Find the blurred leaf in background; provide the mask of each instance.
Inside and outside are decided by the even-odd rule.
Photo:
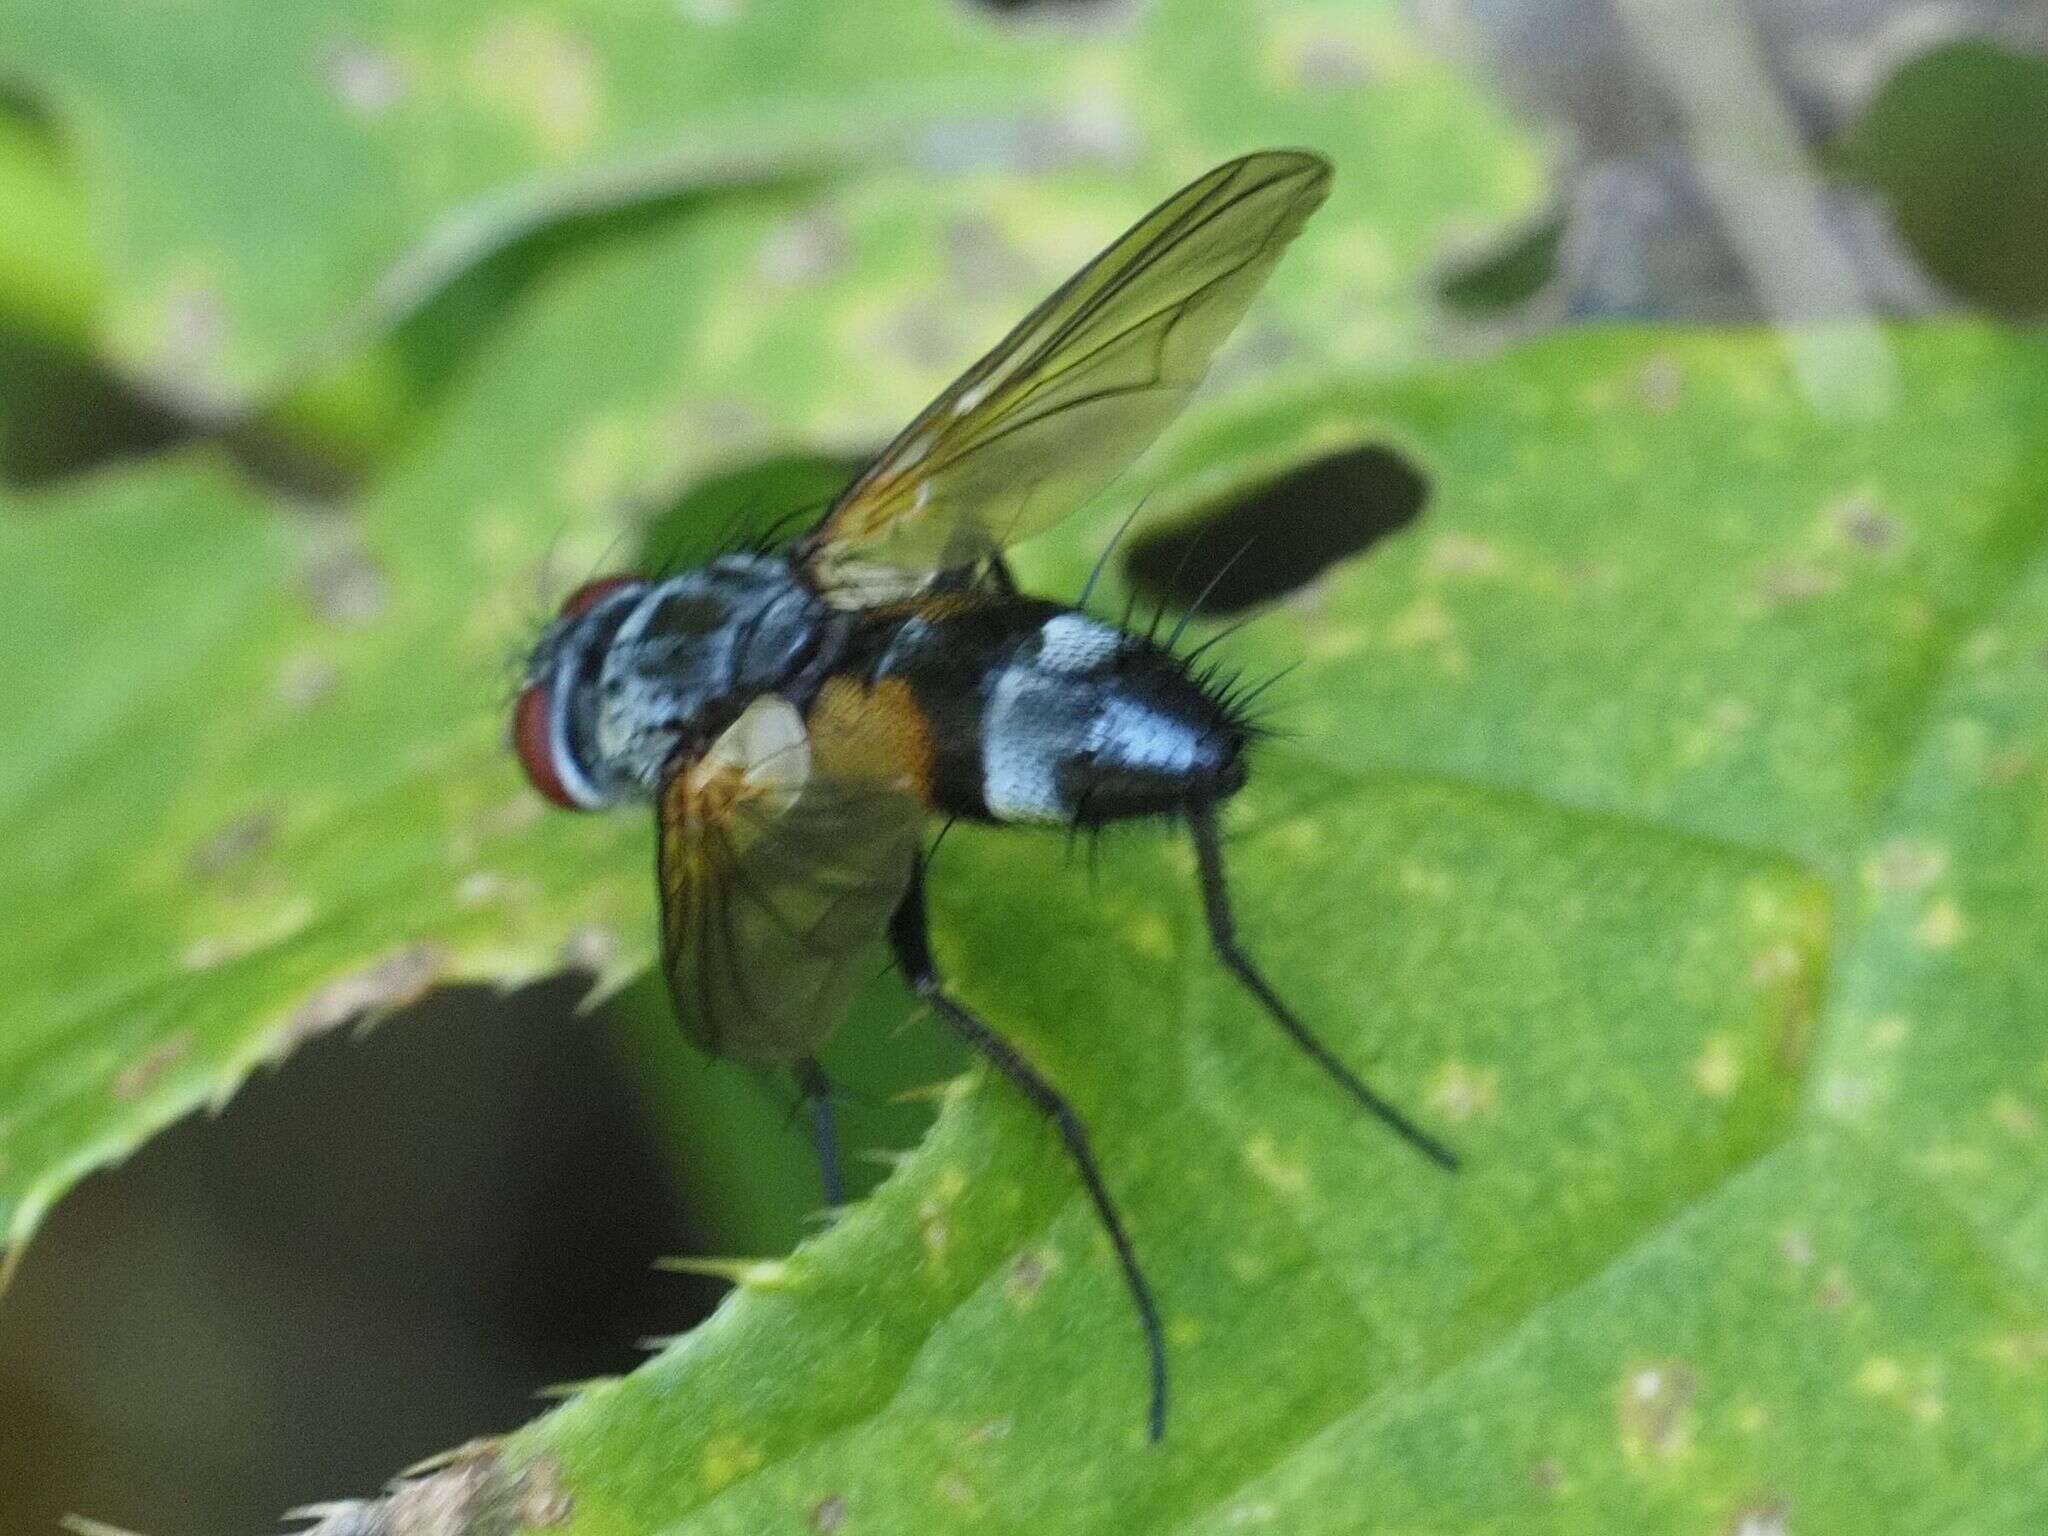
[[[1179,1394],[1169,1443],[1142,1447],[1141,1353],[1113,1267],[1053,1141],[1001,1086],[960,1080],[928,1144],[831,1231],[787,1260],[754,1264],[713,1322],[413,1496],[588,1530],[943,1529],[1028,1519],[1065,1529],[1788,1528],[2035,1529],[2048,1508],[2040,1078],[2028,944],[2040,897],[2042,360],[2037,343],[1969,320],[1891,331],[1568,333],[1487,362],[1417,368],[1451,260],[1548,218],[1559,252],[1641,267],[1643,232],[1589,222],[1478,79],[1427,49],[1396,5],[1166,1],[1014,19],[930,0],[831,12],[767,1],[525,11],[442,6],[411,20],[286,6],[130,17],[17,2],[0,20],[25,117],[0,159],[22,238],[0,237],[0,307],[43,348],[214,444],[9,497],[0,544],[17,593],[0,628],[0,698],[25,729],[0,746],[0,812],[13,831],[0,944],[0,1204],[15,1251],[64,1188],[309,1039],[463,977],[507,984],[573,966],[612,989],[644,965],[652,928],[645,820],[542,815],[501,746],[512,666],[559,591],[605,566],[690,555],[718,532],[814,499],[1051,285],[1185,176],[1258,144],[1305,143],[1338,162],[1337,187],[1186,420],[1106,505],[1020,555],[1036,590],[1072,594],[1131,499],[1150,497],[1126,568],[1152,600],[1165,537],[1213,568],[1245,506],[1275,508],[1272,608],[1229,651],[1256,671],[1293,665],[1276,746],[1235,818],[1245,924],[1271,970],[1345,1055],[1458,1139],[1470,1171],[1443,1182],[1356,1121],[1219,978],[1196,934],[1188,862],[1169,839],[1114,840],[1094,885],[1053,840],[955,833],[936,872],[941,960],[1085,1111],[1163,1296]],[[664,1158],[717,1242],[759,1254],[803,1230],[811,1174],[773,1096],[685,1057],[649,987],[614,1012]],[[834,1069],[872,1100],[954,1069],[879,977],[835,1045]],[[330,506],[278,490],[249,422],[361,482]],[[1871,360],[1857,415],[1816,406],[1815,353]],[[66,394],[44,372],[0,400],[11,444]],[[855,1138],[905,1147],[921,1116],[877,1101]],[[1286,505],[1349,508],[1343,539],[1287,524]]]

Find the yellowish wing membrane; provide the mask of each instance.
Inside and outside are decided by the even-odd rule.
[[[970,564],[1063,519],[1126,468],[1181,409],[1290,242],[1328,193],[1330,165],[1306,151],[1271,151],[1248,156],[1210,171],[1173,195],[1067,282],[919,415],[831,507],[801,554],[822,575],[859,565],[929,572]]]
[[[662,907],[663,969],[679,1020],[700,1045],[715,1054],[762,1065],[790,1063],[815,1051],[843,1014],[854,986],[874,971],[870,950],[908,886],[921,825],[920,807],[893,775],[851,776],[820,760],[802,718],[789,702],[770,695],[757,701],[697,760],[676,765],[660,794],[658,868]]]

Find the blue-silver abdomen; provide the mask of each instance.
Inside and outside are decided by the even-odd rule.
[[[953,616],[905,621],[876,666],[876,676],[902,676],[931,722],[938,763],[932,782],[937,808],[952,814],[1007,823],[1091,826],[1133,817],[1171,814],[1228,796],[1244,784],[1246,731],[1223,702],[1211,696],[1171,653],[1076,611],[1028,598],[996,600]]]

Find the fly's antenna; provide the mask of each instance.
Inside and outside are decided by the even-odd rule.
[[[1076,599],[1075,609],[1085,610],[1095,587],[1114,552],[1118,548],[1151,497],[1149,493],[1139,500],[1115,531],[1098,556]]]
[[[1186,814],[1197,857],[1201,894],[1211,945],[1219,960],[1294,1044],[1362,1107],[1377,1118],[1414,1149],[1446,1171],[1457,1171],[1457,1156],[1407,1116],[1401,1109],[1369,1087],[1335,1056],[1286,1006],[1239,944],[1226,882],[1215,802],[1203,801],[1190,804]]]
[[[1169,635],[1165,648],[1170,652],[1176,646],[1190,623],[1197,617],[1203,605],[1233,568],[1250,550],[1256,541],[1256,537],[1249,539],[1214,572]]]

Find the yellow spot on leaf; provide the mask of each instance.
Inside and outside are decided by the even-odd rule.
[[[1949,866],[1948,850],[1936,844],[1909,838],[1890,840],[1874,852],[1864,863],[1862,874],[1867,888],[1880,895],[1921,890],[1940,878]]]
[[[1624,1454],[1632,1460],[1667,1460],[1683,1454],[1690,1445],[1693,1406],[1698,1381],[1690,1368],[1675,1361],[1642,1366],[1628,1373],[1615,1389],[1616,1422]]]
[[[760,1447],[735,1434],[723,1433],[712,1437],[705,1447],[700,1468],[701,1482],[706,1494],[714,1494],[756,1471],[766,1463],[765,1453]]]
[[[112,1080],[109,1090],[113,1097],[123,1102],[132,1102],[142,1098],[161,1081],[165,1074],[190,1053],[194,1043],[192,1033],[185,1031],[162,1040],[119,1071]]]
[[[1491,574],[1500,570],[1504,563],[1504,557],[1496,546],[1471,536],[1453,533],[1440,536],[1430,547],[1429,559],[1432,566],[1447,574],[1464,575]]]
[[[1127,931],[1127,937],[1132,949],[1138,954],[1154,960],[1169,960],[1174,954],[1173,929],[1163,915],[1153,912],[1141,915],[1132,922]]]
[[[1952,899],[1943,898],[1931,904],[1916,931],[1916,938],[1928,948],[1945,951],[1954,947],[1967,931],[1967,923],[1960,909]]]
[[[1873,1047],[1885,1050],[1894,1050],[1902,1044],[1910,1030],[1909,1022],[1901,1016],[1889,1015],[1873,1022],[1868,1036]]]
[[[1404,860],[1397,868],[1396,877],[1402,891],[1433,901],[1441,902],[1449,898],[1454,892],[1454,877],[1447,871],[1411,860]]]
[[[1727,1099],[1739,1084],[1742,1074],[1742,1064],[1734,1043],[1727,1035],[1717,1035],[1710,1039],[1702,1053],[1692,1064],[1691,1075],[1699,1090],[1710,1098]]]
[[[1325,662],[1344,659],[1354,655],[1364,648],[1367,638],[1362,631],[1354,627],[1327,626],[1313,629],[1306,640],[1305,653],[1308,659],[1315,662]]]
[[[1760,989],[1771,988],[1799,974],[1802,969],[1802,957],[1799,949],[1790,942],[1771,946],[1752,957],[1748,971],[1750,983]]]
[[[2017,1140],[2031,1141],[2040,1134],[2040,1118],[2036,1111],[2015,1095],[2008,1092],[1995,1097],[1991,1105],[1991,1117],[1999,1127]]]
[[[1397,649],[1409,649],[1442,643],[1453,635],[1453,624],[1449,614],[1433,594],[1423,594],[1394,615],[1387,629],[1387,641]]]
[[[597,59],[585,43],[538,14],[500,18],[479,36],[468,57],[468,78],[479,97],[523,123],[541,148],[564,155],[587,142],[597,122],[600,90]]]
[[[1999,1335],[1986,1346],[1986,1352],[1993,1361],[2011,1370],[2037,1371],[2048,1365],[2048,1330],[2029,1333]]]
[[[1300,1200],[1308,1194],[1312,1182],[1306,1164],[1282,1153],[1268,1136],[1258,1135],[1248,1141],[1243,1150],[1244,1160],[1255,1176],[1277,1193],[1292,1200]]]
[[[1494,1111],[1498,1098],[1499,1073],[1497,1068],[1473,1066],[1453,1059],[1439,1071],[1429,1090],[1429,1103],[1444,1118],[1457,1124]]]

